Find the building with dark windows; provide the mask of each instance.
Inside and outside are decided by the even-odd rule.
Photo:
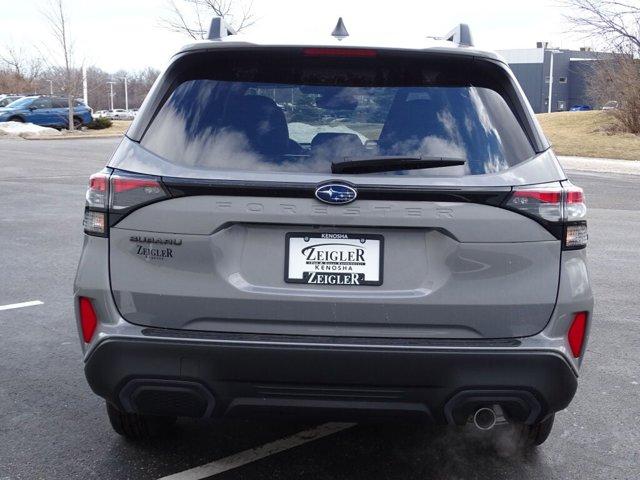
[[[594,52],[586,48],[578,50],[555,49],[549,48],[546,43],[539,42],[536,49],[514,49],[497,51],[509,64],[523,89],[533,109],[537,113],[547,112],[549,108],[549,83],[552,76],[551,107],[552,112],[569,110],[572,106],[585,105],[595,109],[600,107],[587,95],[587,82],[597,62],[610,58],[612,54],[598,52]]]

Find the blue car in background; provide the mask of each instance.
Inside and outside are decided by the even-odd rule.
[[[66,98],[50,96],[28,96],[15,101],[3,108],[0,108],[0,122],[12,121],[32,123],[41,126],[57,128],[68,128],[68,102]],[[78,128],[91,122],[92,120],[91,109],[79,101],[74,100],[73,113],[73,119],[74,127]]]
[[[591,111],[592,109],[592,107],[588,105],[575,105],[570,108],[570,111]]]

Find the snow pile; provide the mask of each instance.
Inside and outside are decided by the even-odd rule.
[[[290,138],[297,142],[306,144],[311,143],[311,141],[316,134],[321,132],[334,133],[343,133],[356,134],[363,143],[367,141],[367,137],[354,130],[351,129],[345,125],[332,126],[324,125],[320,125],[316,126],[300,122],[293,122],[288,125]]]
[[[28,138],[35,137],[62,136],[61,132],[55,129],[36,125],[31,123],[24,123],[11,121],[9,122],[0,122],[0,137],[3,136]]]

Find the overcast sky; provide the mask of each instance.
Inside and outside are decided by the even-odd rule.
[[[469,23],[477,46],[490,49],[527,48],[534,47],[536,41],[544,40],[562,48],[577,47],[585,43],[574,35],[569,35],[558,0],[457,0],[453,1],[397,0],[384,1],[372,0],[253,0],[253,11],[259,20],[247,33],[258,35],[274,30],[288,31],[294,39],[308,33],[329,35],[338,17],[342,16],[351,35],[397,35],[402,31],[429,36],[444,34],[457,23]],[[148,66],[161,68],[170,56],[187,38],[178,34],[169,32],[160,27],[160,18],[166,14],[167,0],[64,0],[70,17],[70,27],[78,53],[90,64],[94,64],[108,71],[141,69]],[[48,0],[0,0],[1,9],[0,48],[6,45],[36,47],[45,53],[50,42],[49,34],[41,12]]]

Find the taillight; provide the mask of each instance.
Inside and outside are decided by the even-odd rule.
[[[565,224],[564,237],[564,246],[568,249],[576,249],[583,248],[587,245],[588,235],[586,217],[587,209],[582,189],[571,184],[564,184],[565,192],[564,217]]]
[[[562,184],[544,185],[521,187],[516,187],[504,205],[505,207],[527,215],[538,221],[562,241],[564,249],[573,249],[584,248],[587,243],[586,205],[584,201],[583,190],[567,182]]]
[[[102,208],[106,208],[107,202],[107,188],[109,175],[105,172],[100,172],[91,176],[89,180],[89,187],[86,194],[87,205],[93,207]]]
[[[574,314],[574,318],[567,334],[567,339],[573,355],[576,358],[580,357],[582,353],[586,336],[587,318],[587,312],[581,312]]]
[[[79,297],[79,302],[80,324],[82,336],[85,343],[89,343],[93,337],[94,334],[97,327],[97,316],[89,298],[83,297]]]
[[[84,229],[85,233],[92,235],[103,236],[106,234],[107,224],[107,216],[106,212],[98,212],[85,209],[83,224]]]
[[[101,236],[106,235],[107,227],[108,184],[109,180],[109,172],[104,170],[91,176],[89,180],[89,186],[86,193],[86,203],[83,224],[85,233],[92,235]]]
[[[110,183],[110,209],[119,211],[128,209],[155,201],[159,199],[168,197],[158,178],[141,175],[124,173],[119,172],[111,174]]]
[[[562,187],[558,186],[540,187],[521,187],[514,190],[506,205],[523,213],[552,222],[558,222],[562,220]]]
[[[109,227],[116,223],[133,210],[147,204],[169,197],[158,177],[149,176],[124,172],[104,170],[90,177],[86,198],[85,215],[83,221],[85,233],[98,236],[107,236]]]

